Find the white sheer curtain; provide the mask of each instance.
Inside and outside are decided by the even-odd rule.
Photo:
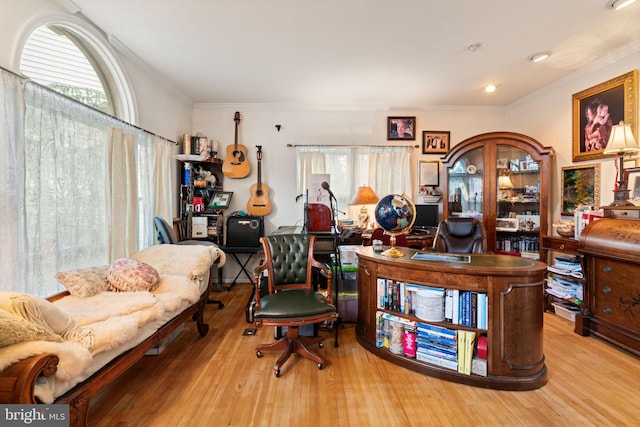
[[[108,264],[116,258],[128,255],[155,242],[152,218],[155,211],[171,217],[172,191],[168,196],[159,194],[170,187],[171,175],[170,170],[171,150],[168,143],[141,130],[30,82],[23,83],[20,78],[1,69],[0,126],[8,131],[0,132],[1,208],[0,237],[4,246],[0,253],[0,290],[10,290],[48,296],[62,289],[55,279],[55,272],[78,268]]]
[[[24,205],[25,183],[24,133],[24,97],[20,81],[10,74],[0,70],[0,130],[0,196],[0,241],[3,245],[0,251],[0,290],[11,290],[14,283],[27,283],[28,264],[24,262],[23,255],[26,251],[26,245]]]
[[[410,169],[411,147],[388,147],[364,146],[342,147],[320,146],[297,146],[297,166],[298,194],[305,194],[308,184],[308,176],[313,173],[330,174],[330,187],[336,198],[339,210],[345,210],[353,196],[358,186],[367,185],[371,186],[379,197],[390,193],[411,194],[411,182]]]

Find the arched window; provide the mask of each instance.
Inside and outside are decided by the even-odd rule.
[[[68,23],[49,23],[38,27],[27,39],[20,60],[20,72],[34,81],[98,110],[131,123],[135,123],[134,105],[132,95],[122,71],[107,47],[92,32]]]

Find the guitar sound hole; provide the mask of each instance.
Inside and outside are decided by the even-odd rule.
[[[242,152],[242,151],[237,150],[233,152],[233,156],[241,162],[245,161],[244,160],[244,155]]]

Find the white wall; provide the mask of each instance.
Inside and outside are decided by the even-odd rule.
[[[572,163],[572,95],[586,89],[636,69],[640,68],[640,52],[636,51],[617,58],[607,58],[601,62],[592,65],[556,83],[509,106],[506,111],[506,121],[508,130],[529,135],[545,145],[554,147],[556,153],[555,164],[552,169],[550,198],[551,218],[552,222],[561,218],[561,186],[560,173],[562,167],[592,164],[597,163],[601,164],[601,205],[607,205],[612,202],[616,171],[614,158],[608,158]],[[625,163],[625,167],[634,167],[634,161]]]
[[[414,185],[412,197],[417,197],[417,185],[416,168],[419,160],[438,160],[438,155],[421,155],[421,140],[423,130],[450,130],[452,145],[478,133],[504,130],[503,110],[492,108],[443,108],[406,111],[391,110],[386,108],[264,105],[251,104],[195,104],[192,133],[201,132],[211,139],[219,140],[220,158],[226,157],[226,147],[233,144],[235,131],[234,112],[239,111],[243,114],[239,127],[238,143],[246,146],[252,169],[250,176],[242,179],[225,178],[224,189],[235,193],[229,211],[244,210],[250,195],[249,187],[257,181],[255,145],[263,145],[262,181],[270,187],[270,198],[275,208],[265,219],[266,233],[282,225],[302,224],[302,200],[296,203],[295,199],[297,195],[295,148],[288,148],[287,144],[362,145],[416,144],[420,146],[413,151],[411,166]],[[387,116],[404,116],[416,116],[417,134],[416,141],[386,141]],[[282,126],[279,133],[276,129],[276,123]],[[342,211],[348,207],[339,207]]]

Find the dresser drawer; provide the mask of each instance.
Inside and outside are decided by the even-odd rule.
[[[634,264],[598,258],[595,262],[595,274],[592,298],[593,303],[591,308],[593,316],[624,326],[629,329],[640,332],[640,286],[637,278],[640,273],[640,268]]]
[[[545,249],[558,251],[562,251],[568,253],[576,253],[578,246],[578,240],[568,238],[551,236],[544,236],[543,239],[543,245]]]
[[[607,213],[610,218],[619,219],[640,219],[640,210],[636,208],[632,209],[617,208],[615,209],[607,209]]]

